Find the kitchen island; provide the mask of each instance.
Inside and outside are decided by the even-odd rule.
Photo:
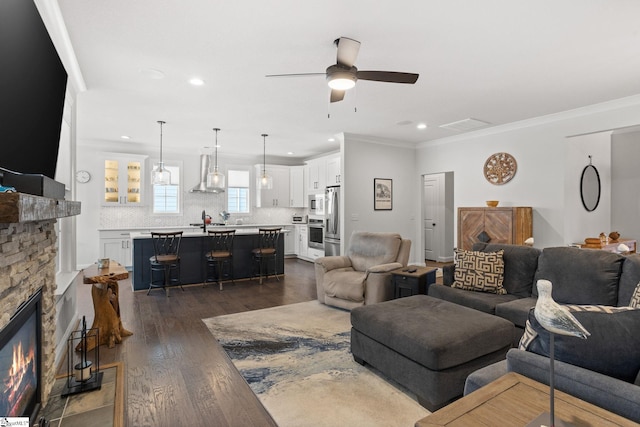
[[[180,273],[180,281],[181,285],[204,283],[206,271],[205,253],[209,250],[208,235],[201,231],[187,231],[183,233],[179,254],[181,262]],[[247,279],[253,277],[254,271],[254,264],[251,251],[258,246],[258,228],[240,228],[215,226],[208,229],[213,230],[219,230],[236,229],[233,245],[233,268],[235,280]],[[134,291],[148,289],[151,278],[150,259],[154,254],[153,244],[150,232],[130,233],[133,243],[133,264],[132,285]],[[276,271],[279,275],[284,274],[284,235],[278,241],[276,264]],[[282,230],[283,234],[288,230]]]

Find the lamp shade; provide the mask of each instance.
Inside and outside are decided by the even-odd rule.
[[[272,189],[273,187],[273,178],[264,171],[263,172],[260,177],[259,181],[259,185],[260,189]]]
[[[163,125],[167,122],[163,121],[156,121],[160,126],[160,161],[155,166],[152,171],[152,185],[170,185],[171,181],[171,173],[165,168],[162,155],[163,143]]]
[[[218,165],[218,132],[221,130],[218,128],[212,128],[215,132],[215,151],[214,166],[213,171],[209,170],[206,181],[206,185],[211,191],[215,193],[219,193],[224,192],[224,190],[226,183],[225,175],[219,172]]]

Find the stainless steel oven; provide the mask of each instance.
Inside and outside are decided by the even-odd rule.
[[[324,249],[324,223],[323,219],[313,218],[308,218],[308,247],[313,248],[320,249]]]

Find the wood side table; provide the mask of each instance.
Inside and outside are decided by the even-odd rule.
[[[119,288],[118,281],[129,278],[129,272],[122,266],[113,260],[110,260],[109,266],[105,268],[99,269],[95,264],[84,269],[83,272],[83,284],[93,284],[91,291],[95,314],[93,324],[91,328],[98,328],[99,332],[99,343],[95,338],[87,340],[87,351],[91,350],[97,346],[107,344],[109,348],[113,348],[115,344],[122,342],[122,337],[132,335],[132,333],[123,327],[120,315],[119,302]],[[79,344],[76,350],[80,351],[81,345]]]
[[[419,427],[470,426],[498,425],[505,426],[525,426],[543,412],[549,412],[549,386],[515,373],[509,373],[418,421],[414,426]],[[555,418],[577,426],[637,426],[638,424],[568,394],[555,390]]]
[[[394,286],[394,298],[404,297],[419,294],[427,294],[428,287],[435,282],[437,268],[417,266],[407,266],[391,271],[392,278],[392,282]],[[416,272],[410,272],[406,270],[416,269]]]

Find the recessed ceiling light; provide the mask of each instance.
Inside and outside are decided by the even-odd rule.
[[[416,127],[418,127],[416,128],[422,130],[427,128],[427,124],[423,123],[419,123]]]
[[[120,138],[125,140],[129,140],[131,137],[127,135],[121,135],[121,137]]]
[[[204,80],[201,79],[201,78],[193,77],[195,78],[191,78],[189,81],[190,84],[196,86],[200,86],[204,85]]]
[[[290,151],[286,153],[289,155],[293,155],[295,153]]]
[[[330,138],[329,137],[328,142],[333,142],[336,140],[334,138]]]

